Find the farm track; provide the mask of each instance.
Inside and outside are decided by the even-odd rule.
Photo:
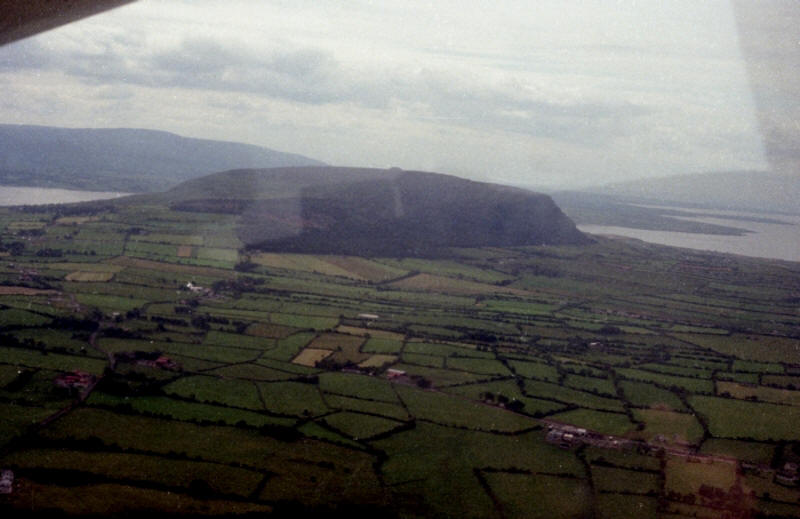
[[[51,423],[64,416],[85,402],[102,379],[102,374],[93,379],[91,383],[67,406],[59,410],[40,421],[36,425],[36,430],[46,427]],[[112,370],[115,368],[116,360],[113,353],[105,351],[96,344],[99,329],[91,333],[87,343],[94,349],[103,354],[107,357],[108,367]]]

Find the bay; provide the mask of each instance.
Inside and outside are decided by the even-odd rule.
[[[584,224],[577,226],[580,230],[589,234],[626,236],[651,243],[701,250],[736,254],[753,257],[777,259],[800,262],[800,215],[702,210],[675,207],[671,209],[684,209],[695,214],[702,212],[702,216],[692,217],[680,217],[680,219],[729,226],[750,231],[742,236],[716,235],[667,231],[647,230],[624,227]],[[769,223],[761,221],[752,221],[747,218],[758,219],[767,218],[777,220],[784,223]]]
[[[36,205],[62,203],[70,203],[97,200],[110,199],[128,195],[129,193],[73,190],[50,188],[7,186],[0,186],[0,206],[25,205]]]

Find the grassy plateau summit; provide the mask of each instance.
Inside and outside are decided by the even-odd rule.
[[[238,236],[248,248],[269,251],[363,255],[435,255],[448,247],[509,246],[552,244],[581,244],[590,242],[561,211],[549,196],[511,187],[472,181],[441,174],[414,171],[333,167],[295,167],[287,168],[232,170],[188,181],[164,193],[151,196],[154,202],[166,204],[173,210],[238,215]]]

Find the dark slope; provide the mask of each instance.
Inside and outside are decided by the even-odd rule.
[[[304,167],[263,170],[239,170],[220,173],[187,182],[155,198],[178,210],[240,214],[240,237],[250,248],[271,251],[348,254],[357,255],[431,255],[446,247],[511,246],[550,244],[580,244],[589,242],[548,196],[513,187],[470,181],[446,175],[413,171],[320,167]]]
[[[0,185],[37,186],[109,191],[146,192],[160,191],[174,186],[183,181],[218,171],[244,167],[270,167],[319,165],[323,163],[306,157],[239,143],[187,138],[167,132],[137,129],[72,129],[37,126],[0,125]]]

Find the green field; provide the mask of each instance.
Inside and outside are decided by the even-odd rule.
[[[766,403],[745,402],[740,400],[703,396],[689,397],[689,402],[696,411],[707,418],[712,436],[720,438],[751,438],[757,440],[791,440],[796,439],[796,425],[800,419],[800,408]]]
[[[696,418],[692,414],[654,409],[638,409],[633,411],[634,418],[646,425],[645,429],[636,433],[646,440],[652,440],[659,435],[665,441],[697,444],[703,436],[703,428]]]
[[[747,441],[720,439],[711,438],[706,440],[702,445],[701,452],[709,454],[723,455],[746,461],[765,464],[769,463],[774,455],[775,448],[774,444]]]
[[[681,410],[685,407],[678,397],[673,393],[669,391],[658,387],[652,384],[623,380],[619,384],[623,391],[625,396],[632,405],[638,406],[664,408],[670,408],[676,410]]]
[[[776,469],[800,461],[800,366],[796,295],[800,272],[797,264],[693,252],[604,237],[584,247],[459,248],[436,258],[394,258],[261,252],[243,247],[235,214],[196,213],[134,204],[65,219],[46,207],[37,215],[0,207],[0,244],[24,241],[24,248],[3,255],[0,275],[0,466],[16,469],[17,486],[0,508],[35,512],[54,508],[79,515],[130,514],[146,510],[218,515],[251,512],[318,516],[527,518],[532,517],[720,517],[731,508],[709,501],[709,486],[728,492],[736,480],[755,493],[738,502],[745,517],[800,517],[800,488],[776,484]],[[557,431],[570,427],[586,429],[570,444]],[[70,387],[82,371],[99,381]],[[31,229],[43,231],[40,240],[22,240]]]
[[[591,508],[590,492],[586,482],[580,479],[572,478],[540,476],[530,476],[514,474],[490,473],[485,476],[490,487],[504,509],[516,517],[526,517],[546,519],[553,518],[562,518],[566,519],[586,516]],[[567,501],[559,496],[571,496]]]

